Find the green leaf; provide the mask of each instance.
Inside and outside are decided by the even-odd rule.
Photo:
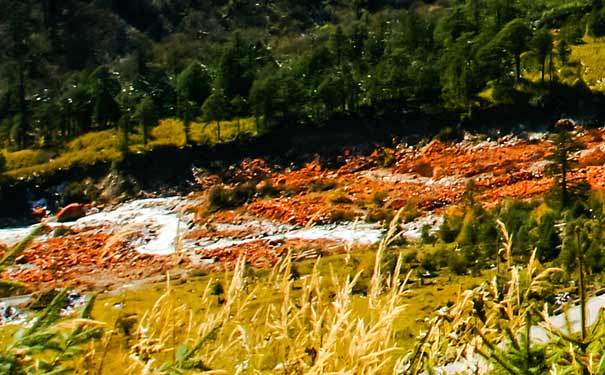
[[[183,345],[179,345],[176,351],[176,360],[180,362],[186,360],[186,358],[189,352],[189,347],[188,349],[187,345],[181,344]]]

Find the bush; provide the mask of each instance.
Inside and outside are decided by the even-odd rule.
[[[411,263],[416,263],[417,261],[418,254],[417,250],[412,250],[412,251],[408,253],[403,256],[403,262],[408,264]]]
[[[401,217],[404,222],[407,223],[414,221],[416,219],[421,216],[421,211],[419,210],[418,203],[415,201],[410,201],[408,202],[407,202],[403,209]]]
[[[5,167],[8,170],[19,169],[47,163],[54,154],[52,152],[44,150],[35,150],[28,149],[20,151],[11,152],[1,156],[0,158],[4,160],[4,169],[0,164],[0,169],[0,170],[4,170]],[[1,165],[2,163],[0,160]]]
[[[468,261],[464,255],[456,251],[452,251],[449,255],[448,260],[448,267],[450,271],[458,275],[465,275],[468,270]]]
[[[425,271],[432,272],[430,273],[435,272],[439,269],[439,265],[435,258],[430,254],[428,254],[424,256],[424,257],[421,261],[421,266]]]
[[[377,207],[383,207],[385,202],[388,198],[388,193],[386,192],[375,192],[372,196],[369,202]]]
[[[260,183],[256,186],[257,194],[260,196],[265,197],[269,197],[274,198],[280,196],[281,192],[279,188],[274,186],[272,182],[269,180],[265,180]]]
[[[337,191],[330,195],[328,199],[331,204],[349,204],[353,203],[352,199],[349,196],[349,195],[341,191]]]
[[[600,37],[605,36],[605,9],[600,10],[594,10],[591,14],[588,20],[588,33],[592,36],[596,37]]]
[[[0,152],[0,173],[4,172],[4,171],[6,167],[6,157],[5,159],[4,153]]]
[[[331,210],[329,221],[332,223],[347,222],[351,222],[355,220],[356,216],[355,212],[353,210],[349,209],[341,209],[339,208],[332,211]]]
[[[447,267],[449,263],[449,259],[452,251],[448,249],[444,246],[440,246],[433,254],[433,257],[440,268],[443,267]]]
[[[446,127],[442,129],[441,129],[437,135],[434,138],[442,142],[454,142],[460,140],[462,137],[460,130],[452,127]]]
[[[65,206],[71,203],[89,203],[94,200],[98,197],[98,193],[97,189],[93,180],[89,179],[79,182],[72,182],[67,185],[61,197],[60,201],[61,205]]]
[[[336,182],[328,180],[321,179],[316,181],[309,184],[309,191],[314,192],[323,192],[335,189],[338,186]]]
[[[437,240],[435,236],[430,233],[432,227],[430,225],[426,224],[422,227],[421,232],[421,242],[424,244],[434,244],[436,240]]]
[[[253,197],[256,192],[254,184],[250,183],[245,183],[232,188],[221,186],[215,186],[210,190],[208,198],[208,209],[210,212],[214,212],[227,209],[231,209],[239,207],[245,203],[251,198]]]
[[[394,214],[393,210],[388,209],[379,207],[372,207],[367,210],[366,215],[366,221],[372,223],[383,222],[388,225],[392,220],[394,218]]]

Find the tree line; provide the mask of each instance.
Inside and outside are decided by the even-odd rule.
[[[220,120],[254,116],[260,128],[326,123],[336,117],[369,113],[448,110],[465,115],[480,107],[514,103],[525,84],[539,96],[556,86],[560,71],[569,65],[571,47],[586,34],[602,35],[603,4],[600,0],[567,2],[488,0],[443,1],[432,4],[401,1],[312,1],[301,4],[287,0],[256,2],[244,0],[235,1],[139,0],[135,2],[67,0],[1,0],[0,36],[4,44],[0,57],[3,74],[0,80],[0,142],[7,148],[55,147],[85,132],[116,127],[126,135],[138,129],[147,144],[150,129],[160,118],[177,117],[183,121],[188,141],[190,124],[197,119],[215,123],[218,140],[221,136]],[[537,83],[526,78],[529,73],[538,73]],[[485,99],[485,92],[491,92],[491,102]]]

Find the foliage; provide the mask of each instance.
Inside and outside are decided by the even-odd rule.
[[[5,1],[8,10],[0,20],[0,29],[6,44],[0,56],[0,65],[6,74],[0,86],[0,143],[11,150],[44,147],[57,149],[86,132],[104,130],[116,125],[124,113],[136,113],[145,146],[153,120],[178,117],[183,123],[186,144],[193,143],[197,115],[216,123],[216,139],[226,138],[220,125],[228,119],[255,117],[257,134],[262,124],[266,130],[309,124],[323,125],[349,118],[370,119],[384,117],[406,119],[400,114],[450,112],[452,118],[468,119],[492,106],[512,105],[527,106],[530,99],[553,107],[570,102],[555,95],[562,87],[572,93],[582,74],[592,88],[600,85],[598,54],[589,51],[600,42],[591,39],[586,46],[579,46],[586,21],[595,32],[604,9],[581,2],[476,0],[440,3],[436,9],[423,0],[412,5],[393,0],[374,2],[314,1],[296,4],[289,0],[277,0],[270,4],[257,4],[249,0],[205,3],[187,0],[177,2],[138,0],[135,5],[107,4],[72,1],[59,2]],[[559,87],[519,86],[520,80],[532,80],[538,71],[545,77],[547,72],[564,76]],[[558,59],[553,58],[552,29],[560,29],[556,44]],[[589,68],[579,72],[571,66],[578,60]],[[483,99],[486,91],[493,92],[488,102]],[[538,64],[530,64],[533,55]],[[453,126],[447,120],[442,127]]]
[[[553,145],[552,154],[548,159],[552,162],[547,169],[548,173],[556,178],[557,182],[556,188],[560,194],[560,199],[561,205],[565,208],[569,207],[574,189],[578,184],[573,184],[568,180],[568,175],[572,168],[577,162],[574,158],[573,154],[582,148],[582,145],[573,138],[568,130],[561,128],[558,132]]]
[[[0,174],[4,172],[6,168],[6,162],[7,164],[6,158],[3,152],[0,151]]]
[[[141,131],[143,138],[143,144],[147,145],[149,138],[149,133],[152,128],[156,126],[157,120],[157,114],[155,109],[155,105],[152,98],[147,97],[138,105],[134,114],[134,118],[138,121],[141,127]]]
[[[12,265],[22,252],[26,250],[36,238],[40,235],[45,231],[45,227],[42,225],[37,225],[24,239],[8,250],[4,257],[0,259],[0,267],[4,268],[5,267]]]
[[[390,265],[385,252],[388,243],[386,239],[371,262],[366,284],[360,286],[362,271],[355,271],[354,264],[346,263],[347,270],[353,270],[355,274],[324,274],[315,263],[308,271],[302,270],[291,262],[291,256],[286,256],[259,280],[245,267],[245,259],[240,259],[231,273],[225,275],[223,280],[210,279],[200,291],[198,298],[202,309],[196,312],[195,319],[168,282],[166,293],[138,320],[128,346],[115,345],[116,355],[125,360],[129,373],[185,373],[207,371],[223,371],[228,373],[249,372],[323,373],[336,371],[346,373],[372,374],[399,369],[406,360],[397,340],[395,326],[405,309],[403,302],[407,279],[401,275],[402,259],[395,257],[395,262]],[[355,295],[363,288],[366,296]]]
[[[67,305],[68,291],[63,289],[52,301],[29,328],[22,328],[14,335],[13,340],[0,355],[0,372],[8,374],[29,374],[34,373],[49,374],[72,373],[75,368],[75,361],[88,351],[87,344],[101,337],[100,323],[90,320],[90,314],[95,298],[91,298],[83,308],[79,318],[69,322],[60,322],[60,313],[62,308]]]

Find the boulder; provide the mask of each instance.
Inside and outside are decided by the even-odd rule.
[[[47,215],[47,211],[46,207],[42,207],[38,208],[32,209],[32,213],[34,217],[38,220],[40,220],[44,219]]]
[[[56,217],[58,222],[64,222],[75,221],[87,215],[88,206],[83,204],[77,203],[73,203],[60,210]]]
[[[8,251],[8,246],[0,242],[0,260],[2,260]]]
[[[563,119],[559,119],[555,124],[555,128],[558,130],[572,131],[574,130],[576,125],[574,120],[565,118]]]

